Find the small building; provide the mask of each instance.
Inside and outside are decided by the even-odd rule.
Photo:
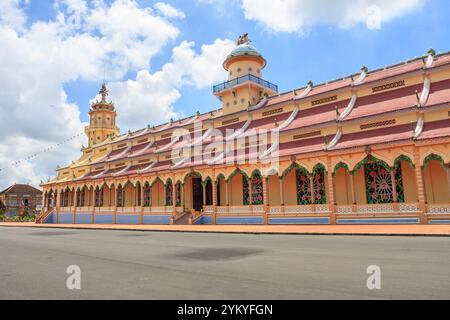
[[[4,210],[8,216],[14,216],[21,215],[25,212],[31,213],[35,213],[41,209],[42,205],[42,191],[31,186],[26,184],[15,184],[0,192],[0,209]]]

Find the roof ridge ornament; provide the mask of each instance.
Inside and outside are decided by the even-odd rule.
[[[249,35],[248,33],[244,33],[243,35],[239,36],[238,40],[236,42],[237,45],[249,44],[253,41],[250,40]]]

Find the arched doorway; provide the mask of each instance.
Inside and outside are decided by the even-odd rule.
[[[450,199],[448,183],[447,174],[444,161],[440,156],[435,154],[431,154],[425,158],[423,167],[425,191],[427,203],[432,204],[446,204],[450,202]]]
[[[213,184],[211,178],[208,177],[206,180],[205,185],[205,195],[206,197],[205,202],[207,206],[209,206],[213,205]]]
[[[186,203],[186,209],[192,209],[195,211],[200,211],[203,209],[204,201],[204,187],[202,181],[202,176],[197,172],[192,172],[187,175],[184,179],[185,192],[186,192],[185,196],[188,201]]]

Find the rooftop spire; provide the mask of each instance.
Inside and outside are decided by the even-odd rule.
[[[106,100],[108,96],[109,92],[107,88],[105,83],[103,83],[103,84],[100,91],[99,90],[99,95],[100,93],[102,97],[102,101],[100,102],[107,102],[107,100]]]

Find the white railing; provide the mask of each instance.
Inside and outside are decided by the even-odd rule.
[[[220,206],[216,208],[217,213],[221,214],[228,213],[228,207],[224,206]]]
[[[204,209],[204,213],[206,214],[210,214],[214,213],[214,207],[212,206],[205,206]]]
[[[117,207],[117,214],[140,214],[141,207]]]
[[[263,205],[255,205],[251,207],[253,208],[252,209],[253,213],[257,214],[261,214],[264,213],[265,210]]]
[[[416,213],[420,211],[419,204],[417,203],[399,203],[399,212],[402,213]]]
[[[76,210],[78,214],[78,212],[89,213],[91,208],[89,207],[77,207]]]
[[[98,214],[107,213],[113,213],[115,209],[113,208],[115,207],[95,207],[94,210],[94,212]]]
[[[315,205],[315,213],[328,213],[330,212],[329,208],[327,204],[318,204],[320,205]]]
[[[351,205],[340,205],[336,207],[336,213],[339,214],[352,214],[353,212],[353,206]]]
[[[228,213],[233,214],[240,214],[242,213],[247,214],[251,214],[252,212],[252,210],[250,206],[230,206],[229,209]]]
[[[393,204],[373,204],[368,205],[357,205],[357,213],[362,214],[366,214],[387,213],[395,213]]]
[[[183,206],[179,206],[181,207],[176,207],[176,212],[179,213],[184,213],[184,211],[185,211]]]
[[[284,213],[283,207],[281,206],[270,206],[269,208],[269,212],[267,213],[272,214],[280,214]]]
[[[429,205],[427,206],[427,210],[428,214],[434,214],[438,215],[443,214],[450,214],[450,204],[432,204],[434,205]]]
[[[284,209],[284,213],[287,214],[313,214],[314,212],[311,205],[303,205],[299,206],[285,206]]]

